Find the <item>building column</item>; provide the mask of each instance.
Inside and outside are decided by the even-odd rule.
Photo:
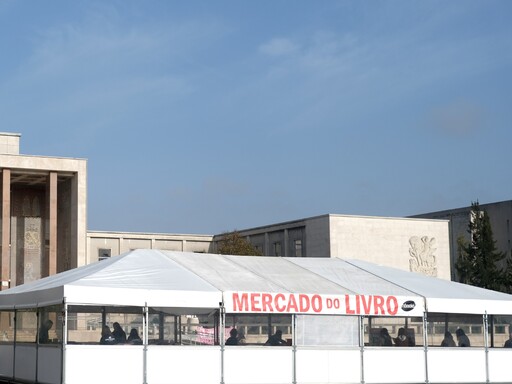
[[[47,242],[45,249],[46,257],[45,269],[42,272],[42,277],[57,274],[57,199],[57,172],[50,172],[48,178],[46,188],[47,225],[48,225],[47,231],[48,235]]]
[[[0,261],[1,265],[1,285],[0,290],[4,290],[10,288],[10,249],[11,203],[11,195],[10,191],[11,183],[11,173],[10,169],[3,169],[2,172],[2,220],[1,229],[2,233],[1,240],[1,257]]]

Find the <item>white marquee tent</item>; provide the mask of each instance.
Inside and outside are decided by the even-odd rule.
[[[392,295],[417,298],[425,302],[427,310],[431,312],[512,314],[512,304],[511,295],[439,279],[356,260],[344,260],[336,258],[288,258],[233,256],[152,250],[135,250],[116,257],[68,271],[4,291],[0,293],[0,309],[42,306],[65,302],[82,304],[216,308],[223,299],[223,293],[236,291],[253,292],[266,292],[309,293],[338,295]]]
[[[176,316],[215,313],[221,317],[284,314],[293,318],[292,328],[299,333],[309,326],[316,330],[322,329],[313,320],[331,318],[329,324],[339,323],[337,330],[348,328],[355,333],[356,344],[340,345],[300,344],[294,335],[293,345],[275,348],[262,345],[226,346],[222,337],[217,345],[124,345],[105,347],[96,343],[72,344],[67,341],[64,327],[64,339],[58,346],[33,343],[0,342],[0,378],[23,382],[80,384],[94,382],[209,384],[214,383],[228,384],[341,383],[404,383],[507,382],[509,375],[506,368],[512,352],[503,348],[492,348],[487,338],[479,347],[441,349],[427,343],[427,314],[448,316],[480,318],[480,331],[489,316],[499,315],[512,319],[512,295],[505,294],[381,266],[357,260],[344,260],[336,258],[290,258],[234,256],[151,250],[135,250],[125,254],[0,292],[0,311],[11,313],[51,306],[63,306],[62,318],[67,316],[67,307],[119,307],[143,308],[147,316],[148,308],[166,308]],[[361,340],[366,329],[375,326],[367,319],[379,316],[383,319],[398,317],[419,322],[424,340],[412,348],[382,348]],[[123,372],[109,370],[114,350],[116,358],[126,362]],[[454,371],[451,362],[459,359],[466,361],[465,372]],[[397,361],[402,361],[400,372],[388,369]],[[217,331],[220,336],[227,326],[222,321]],[[253,361],[257,361],[267,369],[254,369]],[[172,361],[171,377],[168,367]]]

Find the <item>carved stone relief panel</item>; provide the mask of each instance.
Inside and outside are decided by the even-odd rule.
[[[429,276],[437,277],[437,263],[435,253],[437,249],[436,246],[436,240],[434,237],[430,238],[427,236],[420,237],[416,236],[412,236],[409,240],[410,247],[409,252],[410,257],[409,264],[411,272],[417,272]]]

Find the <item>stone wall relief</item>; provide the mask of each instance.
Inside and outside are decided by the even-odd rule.
[[[409,253],[411,257],[409,261],[410,269],[411,272],[417,272],[429,276],[437,277],[437,263],[435,253],[437,249],[436,247],[436,240],[434,237],[430,238],[427,236],[420,237],[416,236],[412,236],[409,240],[410,247],[409,249]]]

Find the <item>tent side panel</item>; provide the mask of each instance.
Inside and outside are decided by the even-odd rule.
[[[296,355],[297,382],[302,384],[315,383],[356,383],[361,381],[361,352],[359,348],[349,350],[345,349],[341,350],[332,348],[328,349],[314,348],[298,348]]]
[[[31,382],[36,382],[36,359],[37,357],[36,344],[17,344],[15,348],[15,371],[14,373],[15,379]]]
[[[156,345],[148,347],[147,356],[147,382],[153,384],[217,384],[221,382],[221,351],[219,346],[160,346]]]
[[[38,365],[37,374],[38,378],[38,382],[52,384],[57,384],[61,383],[62,361],[62,350],[59,344],[58,348],[57,346],[39,346],[38,355],[38,359],[37,363]]]
[[[425,368],[424,349],[419,347],[413,348],[369,348],[364,351],[364,379],[366,383],[416,383],[425,382]]]
[[[14,348],[14,344],[0,344],[0,377],[11,378],[13,377]]]
[[[143,380],[143,346],[113,345],[67,345],[66,350],[65,377],[65,382],[72,384],[109,383],[140,384]]]
[[[496,383],[501,382],[509,382],[511,378],[510,367],[510,363],[512,359],[512,349],[490,349],[488,354],[489,362],[489,378],[490,382]]]
[[[266,384],[289,383],[293,383],[293,352],[291,347],[280,347],[249,346],[240,348],[241,347],[226,348],[224,359],[224,376],[226,384]],[[254,369],[256,361],[258,369]]]
[[[481,383],[486,382],[485,351],[483,348],[432,348],[428,350],[428,374],[430,383],[445,383],[449,382],[468,383]],[[508,378],[510,379],[510,373]]]

